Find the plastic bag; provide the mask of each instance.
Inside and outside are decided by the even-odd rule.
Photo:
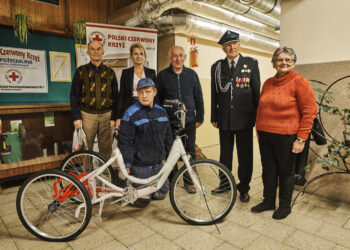
[[[81,128],[77,129],[76,128],[73,134],[72,148],[72,152],[78,151],[83,149],[84,145],[87,146],[86,137],[86,135],[83,129]]]

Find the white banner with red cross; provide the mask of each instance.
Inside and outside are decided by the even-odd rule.
[[[0,46],[0,93],[48,93],[48,86],[46,62],[46,51],[7,47]]]
[[[93,23],[86,23],[86,37],[87,43],[93,40],[99,41],[103,45],[104,53],[103,60],[111,63],[115,62],[122,59],[129,59],[130,55],[130,46],[134,43],[139,42],[145,47],[147,56],[145,66],[157,70],[157,35],[158,31],[154,29],[149,29],[134,27],[129,27],[113,25]],[[128,65],[123,64],[127,67],[132,66],[130,60]]]

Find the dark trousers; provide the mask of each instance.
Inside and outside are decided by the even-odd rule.
[[[258,131],[260,152],[261,156],[262,168],[263,171],[262,176],[264,188],[263,194],[264,198],[264,202],[271,205],[275,205],[277,185],[279,179],[279,207],[290,207],[294,186],[294,170],[296,154],[292,153],[293,143],[296,139],[296,135],[283,135]]]
[[[186,125],[184,130],[180,133],[180,137],[182,135],[188,135],[186,136],[182,136],[181,139],[185,147],[185,151],[190,154],[192,159],[195,160],[195,155],[196,157],[195,150],[196,130],[196,125],[195,123],[191,123]],[[193,185],[192,181],[190,178],[189,174],[186,172],[184,175],[184,183],[187,185]],[[171,181],[175,174],[178,169],[176,164],[171,174],[169,176],[169,181]],[[175,135],[175,129],[177,128],[173,128],[174,132],[173,134]]]
[[[236,141],[238,160],[238,177],[240,182],[237,186],[240,193],[247,193],[250,188],[249,184],[251,180],[253,168],[253,128],[244,130],[234,131],[219,130],[220,142],[220,162],[225,165],[228,169],[232,171],[232,164],[234,145],[234,140],[236,137]],[[221,179],[221,183],[226,182],[220,175]]]
[[[305,143],[304,148],[302,152],[297,154],[296,156],[295,167],[295,174],[305,177],[305,167],[307,164],[309,152],[310,138],[310,136],[309,136]]]

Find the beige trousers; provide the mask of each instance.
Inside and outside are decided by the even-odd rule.
[[[108,160],[110,158],[112,150],[112,132],[110,128],[110,124],[111,112],[100,114],[93,114],[82,111],[81,110],[83,128],[86,135],[87,141],[87,149],[92,151],[95,137],[97,134],[99,152]]]

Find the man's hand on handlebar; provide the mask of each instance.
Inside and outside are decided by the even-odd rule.
[[[196,122],[196,128],[198,128],[203,124],[201,122]]]
[[[125,178],[122,174],[121,170],[119,168],[118,173],[118,177],[121,179]],[[125,168],[128,174],[130,174],[130,168]]]
[[[212,122],[212,126],[216,128],[217,128],[217,122]]]

